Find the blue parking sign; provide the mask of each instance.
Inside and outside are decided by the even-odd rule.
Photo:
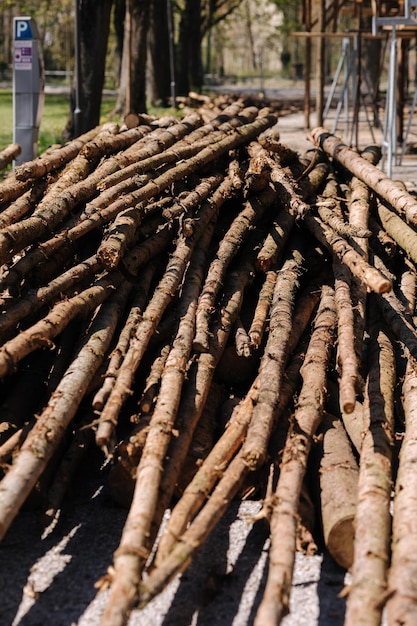
[[[15,18],[15,40],[29,39],[33,38],[30,18],[23,17],[21,18]]]

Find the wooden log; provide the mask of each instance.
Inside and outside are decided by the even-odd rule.
[[[56,391],[52,395],[47,406],[37,420],[14,463],[0,484],[0,538],[3,538],[7,530],[44,469],[74,416],[94,374],[107,350],[121,314],[130,286],[127,285],[125,289],[118,290],[110,303],[104,307],[91,328],[83,345],[67,371]]]
[[[83,146],[88,142],[93,140],[98,134],[109,133],[113,135],[119,131],[118,125],[112,124],[107,124],[102,126],[97,126],[86,133],[63,145],[19,166],[15,170],[16,180],[23,181],[34,178],[40,178],[72,161],[79,153]]]
[[[119,412],[129,394],[136,370],[141,360],[149,342],[165,310],[174,297],[177,290],[182,280],[193,250],[204,230],[217,214],[220,208],[232,191],[230,180],[226,179],[217,189],[210,200],[205,203],[200,214],[191,237],[181,237],[171,258],[168,267],[147,307],[145,313],[118,373],[117,379],[101,415],[101,420],[116,423]]]
[[[259,399],[255,409],[255,418],[251,423],[250,429],[242,452],[249,466],[255,469],[262,465],[266,460],[268,442],[274,426],[274,413],[279,396],[280,388],[287,361],[289,357],[288,349],[292,330],[292,322],[295,299],[299,286],[301,277],[306,270],[305,262],[305,250],[302,245],[299,249],[300,242],[295,239],[276,281],[270,316],[270,327],[265,351],[260,364],[260,376]]]
[[[356,152],[347,146],[336,136],[331,134],[324,127],[319,127],[311,130],[311,136],[316,145],[320,147],[333,158],[344,166],[349,171],[365,183],[378,194],[381,198],[385,200],[402,216],[410,223],[417,225],[417,200],[410,194],[406,190],[402,184],[398,183],[383,173],[384,172],[362,157]]]
[[[379,625],[382,617],[383,600],[387,586],[391,525],[390,505],[392,486],[392,461],[394,437],[394,393],[396,372],[393,347],[375,308],[372,307],[370,368],[367,383],[365,422],[365,431],[359,462],[358,499],[355,528],[354,558],[352,568],[352,583],[348,597],[345,622],[346,626]]]
[[[362,283],[377,293],[382,293],[389,292],[392,288],[391,281],[373,266],[369,264],[359,252],[349,244],[347,240],[339,235],[332,229],[317,217],[313,215],[306,215],[304,218],[305,223],[314,236],[328,249],[336,255]]]
[[[14,159],[20,155],[21,151],[21,146],[16,143],[12,143],[0,152],[0,170],[6,169],[6,168]]]
[[[415,230],[406,224],[405,224],[403,219],[382,203],[380,201],[377,206],[377,210],[378,216],[384,229],[415,263],[417,263],[417,234]]]
[[[269,186],[246,201],[242,209],[231,225],[227,232],[221,241],[215,257],[211,262],[203,288],[200,295],[196,319],[196,331],[193,346],[194,350],[203,352],[209,350],[210,318],[215,306],[215,302],[229,265],[239,250],[244,240],[256,224],[273,204],[276,198],[276,194],[273,186]]]
[[[334,291],[324,284],[320,304],[314,322],[314,326],[308,346],[305,360],[301,369],[303,384],[287,438],[274,499],[270,525],[271,529],[271,541],[268,577],[263,597],[254,622],[255,626],[270,626],[279,624],[289,610],[289,588],[292,580],[295,555],[297,510],[308,458],[314,436],[320,424],[324,408],[326,389],[326,372],[332,351],[335,333],[336,314],[334,302]]]
[[[355,531],[354,520],[355,522],[359,469],[342,421],[327,413],[323,417],[321,431],[323,438],[321,446],[322,456],[320,464],[320,497],[324,540],[327,548],[332,556],[339,565],[347,570],[351,568],[353,561],[354,537]]]
[[[392,537],[392,559],[388,577],[387,612],[390,623],[401,623],[405,626],[411,626],[417,620],[417,597],[414,582],[417,570],[416,553],[414,548],[417,540],[417,532],[416,523],[417,517],[415,491],[416,445],[417,441],[415,400],[416,398],[417,380],[415,365],[409,361],[403,386],[403,400],[406,425],[405,433],[400,452],[399,465],[395,488]]]

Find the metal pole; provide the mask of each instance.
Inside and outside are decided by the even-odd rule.
[[[392,170],[392,164],[393,158],[396,153],[396,78],[397,48],[396,27],[394,23],[391,31],[390,54],[390,58],[388,76],[388,83],[386,101],[383,140],[383,146],[386,150],[383,153],[386,158],[386,175],[391,178]]]
[[[80,104],[81,90],[81,73],[80,50],[80,23],[79,0],[74,0],[74,44],[75,66],[75,106],[73,115],[74,117],[74,132],[75,136],[79,136],[81,133],[81,120],[82,113]]]
[[[170,84],[172,104],[173,108],[176,108],[176,92],[175,71],[174,48],[174,41],[173,24],[172,9],[171,0],[167,0],[167,21],[168,25],[169,45],[170,71]]]
[[[317,85],[316,92],[316,113],[317,119],[316,121],[318,126],[323,126],[324,95],[324,75],[325,53],[325,40],[323,36],[319,36],[317,44],[316,63],[316,81]],[[326,11],[325,0],[321,0],[318,9],[318,23],[317,27],[320,33],[324,33],[326,24],[325,11]]]
[[[346,58],[348,58],[348,51],[349,41],[345,37],[342,41],[342,52],[335,73],[328,96],[324,109],[323,116],[323,121],[327,118],[336,90],[338,81],[345,62]]]
[[[362,41],[360,27],[360,17],[359,19],[359,26],[358,33],[354,38],[354,45],[356,62],[354,66],[355,69],[353,85],[353,111],[351,135],[350,145],[356,148],[358,147],[359,109],[360,110],[361,89],[362,71],[362,63],[361,59],[362,51]],[[358,10],[360,14],[361,9],[359,6]]]
[[[345,78],[344,101],[345,127],[344,133],[346,138],[348,137],[349,125],[349,118],[350,96],[349,85],[354,71],[355,61],[355,51],[351,47],[351,43],[352,42],[348,41],[349,51],[350,55],[349,60],[349,64],[345,68]]]

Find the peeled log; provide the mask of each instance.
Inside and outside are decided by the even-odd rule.
[[[325,544],[331,555],[339,565],[348,570],[353,562],[354,528],[354,521],[356,510],[357,487],[358,481],[358,468],[345,430],[342,421],[327,413],[323,420],[323,454],[320,465],[320,481],[322,516],[323,531]]]
[[[385,175],[381,170],[359,155],[352,149],[346,146],[337,136],[333,135],[323,127],[319,127],[312,130],[311,136],[316,145],[320,147],[328,154],[336,160],[358,178],[364,182],[382,198],[391,204],[393,208],[409,222],[415,225],[417,224],[417,202],[415,198],[405,190],[404,185],[395,181],[391,178]]]

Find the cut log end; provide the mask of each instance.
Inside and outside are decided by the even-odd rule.
[[[338,521],[331,529],[326,539],[326,545],[329,552],[335,561],[342,567],[347,570],[349,570],[353,564],[354,548],[354,516],[352,515]]]

